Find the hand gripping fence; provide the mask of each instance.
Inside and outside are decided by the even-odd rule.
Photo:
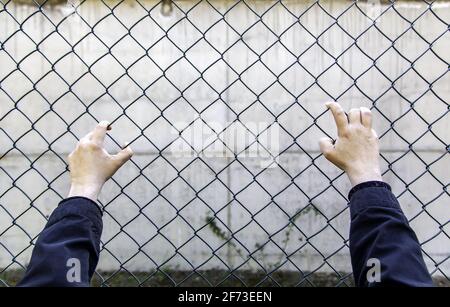
[[[450,284],[449,128],[450,63],[450,1],[236,1],[232,0],[132,1],[86,1],[0,0],[0,286],[14,286],[26,269],[33,246],[53,209],[67,194],[70,180],[66,157],[81,137],[100,120],[110,120],[113,128],[107,139],[107,149],[114,153],[127,140],[137,154],[105,185],[98,203],[105,209],[100,261],[92,284],[99,286],[131,285],[136,286],[353,286],[348,246],[349,214],[347,195],[350,187],[346,176],[319,153],[317,141],[321,136],[335,137],[334,124],[323,103],[335,99],[347,110],[364,105],[372,110],[380,144],[383,176],[393,190],[419,240],[427,267],[438,285]]]

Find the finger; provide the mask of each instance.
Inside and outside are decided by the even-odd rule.
[[[331,156],[334,151],[334,149],[333,140],[329,138],[325,137],[319,140],[319,143],[320,149],[323,154],[327,159]]]
[[[67,156],[69,157],[67,157],[69,161],[73,158],[74,154],[74,151],[73,151]]]
[[[110,125],[108,121],[101,121],[95,128],[92,132],[90,138],[93,142],[100,146],[103,145],[106,135],[107,131],[110,130]]]
[[[129,146],[125,145],[126,147],[120,151],[115,155],[112,156],[112,157],[119,165],[119,167],[126,163],[127,161],[131,159],[131,158],[134,154],[133,150]]]
[[[360,109],[359,109],[354,108],[350,110],[348,116],[348,120],[350,124],[356,124],[361,123],[361,114]]]
[[[347,118],[344,111],[341,106],[338,103],[334,102],[330,102],[325,105],[331,110],[331,111],[333,115],[337,128],[338,135],[341,136],[347,127],[348,123]]]
[[[378,139],[378,135],[376,131],[373,129],[371,129],[371,131],[374,136],[374,137]]]
[[[372,127],[372,114],[370,110],[370,109],[363,107],[360,108],[361,116],[361,122],[364,127],[371,129]]]
[[[86,141],[90,141],[92,137],[93,133],[93,131],[89,132],[88,134],[81,138],[80,139],[78,143],[81,143]]]

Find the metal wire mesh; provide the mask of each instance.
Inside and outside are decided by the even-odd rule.
[[[444,284],[450,282],[449,192],[449,5],[440,1],[369,3],[353,1],[146,1],[0,1],[0,284],[13,285],[25,270],[34,243],[52,210],[68,191],[67,153],[94,122],[107,118],[116,126],[108,140],[113,151],[127,139],[138,154],[108,184],[99,201],[104,208],[105,232],[102,238],[101,260],[94,279],[95,285],[301,285],[352,285],[348,251],[348,231],[349,215],[346,196],[349,186],[343,174],[327,163],[316,147],[320,135],[333,136],[333,126],[322,102],[335,99],[346,107],[366,105],[375,113],[381,145],[384,177],[391,184],[421,242],[424,257],[433,276]],[[261,145],[259,137],[275,125],[279,130],[279,149],[263,167],[259,158],[241,156],[256,144]],[[223,134],[240,124],[253,139],[238,150],[229,143]],[[198,121],[210,130],[208,141],[197,149],[187,134]],[[204,156],[205,149],[218,142],[228,154],[217,157]],[[188,145],[190,155],[178,156],[170,150],[177,141]],[[252,132],[250,121],[268,123],[262,131]],[[211,124],[215,119],[224,123],[220,129]]]

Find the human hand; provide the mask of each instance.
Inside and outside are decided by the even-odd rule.
[[[68,197],[82,196],[90,199],[96,201],[104,183],[114,175],[116,171],[132,157],[133,153],[130,147],[127,147],[115,155],[110,155],[104,148],[104,141],[107,131],[111,129],[108,122],[102,121],[96,126],[94,130],[80,140],[75,149],[68,157],[71,180],[71,188]]]
[[[321,151],[328,160],[341,169],[345,171],[352,185],[355,186],[360,183],[371,181],[382,181],[379,163],[379,151],[378,138],[375,131],[372,128],[372,115],[370,110],[364,107],[357,109],[351,109],[347,117],[341,106],[335,102],[325,104],[332,112],[337,128],[338,136],[334,144],[330,138],[322,138],[319,142]]]

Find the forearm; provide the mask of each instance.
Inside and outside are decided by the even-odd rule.
[[[380,286],[387,285],[410,286],[432,286],[432,281],[423,260],[419,243],[414,232],[410,227],[395,197],[387,184],[377,181],[364,183],[354,187],[350,193],[351,226],[350,233],[350,250],[354,275],[357,286]],[[380,281],[376,283],[368,283],[367,273],[371,266],[369,261],[375,259],[380,262]]]
[[[100,248],[100,239],[102,231],[102,215],[100,210],[94,202],[86,198],[74,197],[62,201],[52,214],[47,224],[37,240],[26,274],[18,286],[88,286],[95,270],[98,260]]]

